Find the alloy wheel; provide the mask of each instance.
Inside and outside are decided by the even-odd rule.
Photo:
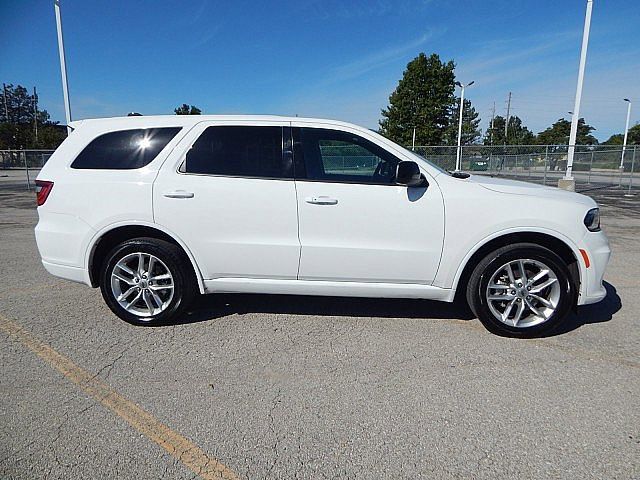
[[[171,272],[164,262],[152,254],[141,252],[135,252],[125,256],[116,263],[111,274],[111,292],[116,300],[123,309],[139,317],[151,317],[157,315],[167,309],[173,299],[174,291],[174,280]]]
[[[504,264],[493,273],[487,286],[485,294],[486,301],[490,311],[499,321],[509,326],[520,328],[531,327],[546,322],[557,309],[561,296],[561,287],[557,276],[552,269],[541,261],[530,259],[517,259]]]

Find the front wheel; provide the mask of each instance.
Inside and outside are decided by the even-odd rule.
[[[529,337],[536,336],[554,329],[566,320],[572,306],[576,301],[577,292],[566,264],[556,253],[538,245],[521,243],[501,248],[487,255],[475,268],[470,278],[467,289],[467,299],[471,308],[488,330],[501,335],[520,337]]]
[[[196,287],[195,281],[182,252],[177,246],[162,240],[151,238],[136,238],[121,243],[110,252],[102,268],[100,286],[103,297],[108,306],[118,317],[130,323],[138,325],[157,325],[173,319],[182,312],[194,296]]]

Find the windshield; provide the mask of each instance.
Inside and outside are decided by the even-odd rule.
[[[401,146],[401,148],[412,156],[424,162],[425,162],[440,172],[451,176],[451,172],[450,172],[446,170],[434,163],[428,160],[424,157],[418,154],[417,153],[406,148]]]

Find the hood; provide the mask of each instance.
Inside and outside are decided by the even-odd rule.
[[[591,198],[585,195],[560,189],[555,187],[545,186],[528,182],[519,181],[481,175],[471,175],[467,181],[481,186],[489,190],[501,193],[520,195],[534,196],[557,199],[563,201],[570,201],[582,204],[592,208],[597,206],[596,202]]]

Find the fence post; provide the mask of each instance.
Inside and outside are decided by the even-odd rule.
[[[627,194],[624,196],[633,196],[631,193],[632,186],[633,182],[634,168],[636,152],[637,146],[634,146],[631,168],[628,190]]]
[[[24,159],[24,163],[26,171],[27,189],[30,190],[30,180],[28,163],[27,158],[26,151],[23,151],[22,154]]]
[[[620,172],[619,181],[619,188],[622,188],[622,179],[624,171],[624,161],[625,149],[623,145],[622,155],[623,159],[621,161],[621,165],[619,168]]]
[[[595,150],[592,150],[591,155],[590,162],[590,166],[588,178],[588,184],[591,184],[591,176],[593,163]]]
[[[546,185],[547,179],[548,158],[548,144],[545,148],[544,168],[543,179],[543,184]]]

